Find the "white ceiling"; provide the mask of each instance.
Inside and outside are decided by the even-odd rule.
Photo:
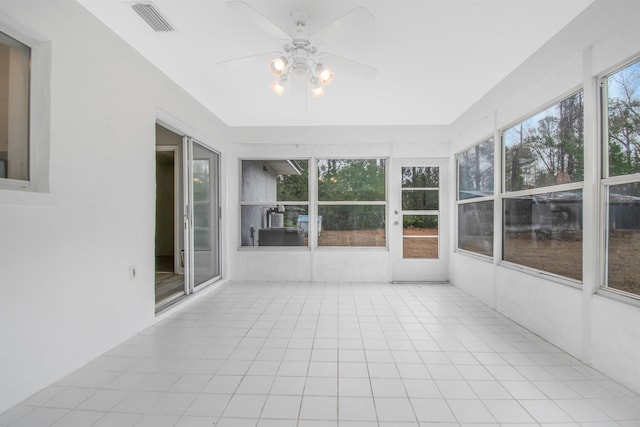
[[[282,0],[246,0],[252,7],[281,27],[289,26],[291,12],[299,8],[310,15],[309,30],[322,28],[355,7],[364,6],[375,18],[370,25],[346,29],[339,41],[323,45],[318,48],[378,68],[379,72],[372,81],[335,68],[336,77],[323,98],[311,98],[305,90],[288,90],[282,97],[269,90],[272,79],[265,60],[240,61],[225,65],[216,64],[222,60],[282,49],[283,41],[270,36],[252,22],[227,7],[226,0],[152,0],[155,6],[178,31],[167,33],[155,33],[132,9],[133,0],[77,0],[108,26],[221,119],[230,126],[446,125],[451,123],[589,5],[593,0]]]

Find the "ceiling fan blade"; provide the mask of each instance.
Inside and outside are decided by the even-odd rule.
[[[339,71],[342,70],[369,80],[374,79],[378,73],[378,69],[369,65],[360,62],[345,58],[341,56],[326,52],[319,54],[325,66],[332,68],[334,68]]]
[[[373,15],[369,10],[362,6],[352,9],[331,23],[315,32],[311,37],[314,43],[321,45],[349,39],[359,36],[365,35],[371,27],[375,19]]]
[[[282,53],[278,51],[270,51],[254,54],[223,60],[216,63],[218,65],[228,65],[236,63],[240,64],[241,63],[251,62],[260,60],[264,60],[266,65],[268,60],[278,56],[282,55]]]
[[[289,39],[290,37],[287,32],[275,24],[247,3],[241,0],[233,0],[226,3],[227,7],[228,7],[238,14],[247,18],[257,26],[270,35],[279,39]]]

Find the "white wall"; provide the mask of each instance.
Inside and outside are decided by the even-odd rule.
[[[154,202],[155,187],[155,123],[158,119],[222,152],[222,181],[224,210],[223,275],[237,279],[383,281],[391,278],[391,260],[387,250],[245,250],[240,248],[239,159],[260,157],[287,158],[321,156],[448,157],[583,83],[584,75],[597,73],[640,51],[640,3],[635,0],[600,0],[449,127],[227,128],[99,23],[83,7],[66,0],[41,1],[7,0],[0,3],[0,22],[17,27],[51,49],[50,98],[44,83],[32,95],[50,104],[50,118],[39,111],[33,136],[47,139],[49,145],[38,148],[38,188],[42,193],[0,190],[0,411],[5,410],[154,322],[153,274]],[[451,281],[540,335],[640,392],[640,377],[638,373],[640,308],[555,282],[462,254],[450,253]],[[128,266],[137,265],[138,278],[129,281]],[[42,76],[41,58],[34,58],[34,74]],[[451,179],[456,168],[449,167]],[[225,146],[227,137],[234,145]]]
[[[394,158],[398,157],[427,158],[447,157],[449,153],[448,134],[443,127],[364,127],[234,128],[230,129],[230,140],[233,144],[233,159],[229,161],[230,194],[235,195],[241,184],[239,166],[241,159],[271,158],[276,159],[280,158],[375,157]],[[387,248],[354,249],[348,248],[240,248],[239,209],[239,194],[230,199],[229,242],[231,276],[235,279],[259,280],[366,282],[388,282],[392,280],[392,255]],[[312,202],[310,208],[310,217],[314,216]],[[389,226],[386,233],[389,240]]]
[[[154,322],[154,267],[155,121],[159,118],[219,150],[224,150],[226,127],[108,30],[83,8],[74,2],[60,0],[38,1],[15,0],[0,2],[0,22],[12,25],[51,46],[50,117],[49,193],[0,190],[0,411],[5,410],[45,386],[59,379]],[[37,136],[46,134],[47,117],[33,122]],[[137,265],[138,278],[129,281],[129,265]],[[46,100],[47,95],[36,90],[33,96]]]
[[[460,253],[452,253],[450,261],[450,281],[547,340],[633,389],[640,392],[640,303],[614,300],[610,296],[594,294],[599,284],[597,238],[600,234],[597,221],[599,184],[597,176],[599,143],[597,137],[595,76],[640,54],[640,3],[635,0],[598,0],[454,123],[451,154],[457,153],[581,86],[585,89],[585,175],[583,217],[584,225],[583,286],[579,287],[542,275],[515,269],[500,263],[500,236],[493,241],[498,260],[483,260]],[[452,230],[450,237],[453,241],[455,235]]]

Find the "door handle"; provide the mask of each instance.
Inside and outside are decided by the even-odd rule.
[[[396,210],[395,209],[394,214],[398,215],[400,213],[398,212],[400,211]]]
[[[396,221],[392,224],[395,225],[397,225],[395,226],[399,225],[399,221]]]

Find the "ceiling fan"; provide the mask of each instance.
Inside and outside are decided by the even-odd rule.
[[[377,68],[328,52],[319,50],[319,45],[338,39],[350,29],[362,29],[373,21],[373,15],[365,8],[361,6],[353,8],[331,23],[314,32],[309,31],[309,16],[305,11],[295,10],[290,13],[291,23],[290,28],[281,28],[243,0],[234,0],[226,3],[227,7],[251,21],[269,35],[279,40],[282,44],[282,50],[266,52],[222,61],[218,64],[250,59],[269,58],[268,67],[275,80],[270,87],[277,95],[282,95],[290,83],[311,87],[311,97],[319,97],[324,95],[324,87],[333,81],[334,71],[328,66],[332,66],[341,71],[345,71],[367,79],[373,79],[378,72]]]

